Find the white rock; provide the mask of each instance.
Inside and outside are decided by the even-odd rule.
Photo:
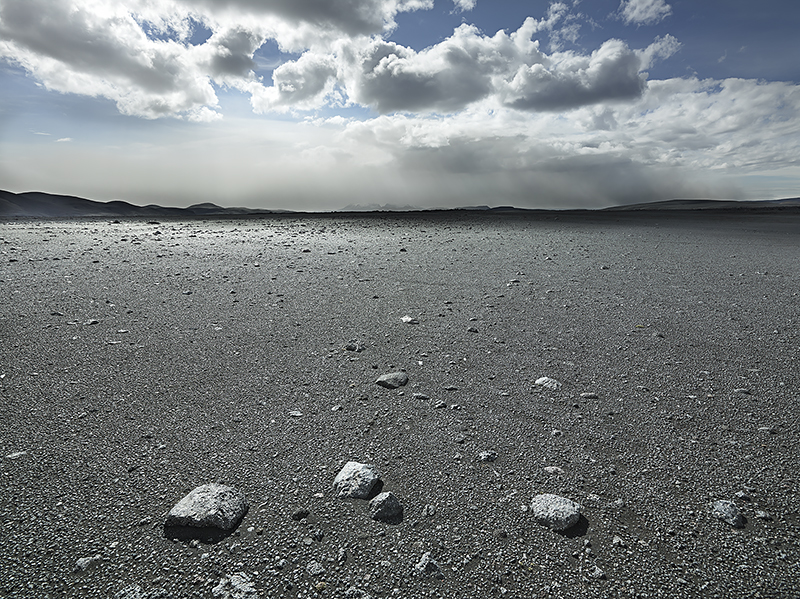
[[[96,563],[102,560],[102,556],[98,554],[90,557],[80,558],[76,561],[74,572],[85,571]]]
[[[337,475],[332,486],[339,497],[348,497],[360,499],[364,499],[368,497],[373,488],[380,481],[380,473],[374,465],[363,464],[356,462],[348,462]]]
[[[544,468],[545,472],[552,475],[560,475],[564,474],[564,472],[562,468],[555,466],[549,466]]]
[[[406,385],[409,379],[406,373],[402,372],[397,372],[393,373],[385,374],[376,379],[376,384],[386,388],[393,389]]]
[[[440,572],[440,568],[438,564],[431,556],[431,552],[425,552],[422,556],[418,563],[415,565],[415,569],[422,574],[434,575]]]
[[[535,385],[542,386],[553,391],[560,389],[562,385],[560,381],[547,377],[541,377],[535,381]]]
[[[252,582],[248,576],[241,571],[230,576],[224,576],[221,580],[219,584],[212,589],[213,596],[222,599],[258,599],[259,595]]]
[[[724,500],[717,500],[711,504],[712,514],[717,518],[736,528],[744,528],[745,522],[737,506],[732,501]]]
[[[170,511],[165,522],[165,526],[184,526],[200,528],[210,527],[219,529],[223,531],[230,531],[240,522],[249,509],[249,505],[243,493],[231,487],[214,483],[197,487],[177,503]]]
[[[556,531],[562,531],[568,529],[576,524],[580,518],[580,505],[574,501],[552,494],[542,494],[533,498],[530,508],[532,514],[537,522]]]

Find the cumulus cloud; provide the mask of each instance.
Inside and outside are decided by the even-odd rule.
[[[464,12],[472,10],[477,5],[477,0],[453,0],[454,5],[456,10],[460,12]]]
[[[647,25],[651,25],[659,22],[671,14],[672,10],[671,6],[664,0],[622,0],[619,9],[620,16],[626,24]]]

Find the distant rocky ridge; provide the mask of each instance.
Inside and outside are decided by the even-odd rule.
[[[186,208],[166,207],[155,205],[138,206],[121,200],[101,202],[78,197],[37,192],[14,193],[0,190],[0,218],[107,217],[111,218],[130,217],[161,217],[244,216],[293,212],[284,210],[257,209],[241,207],[222,207],[212,203],[198,203]],[[519,208],[511,206],[492,207],[483,205],[454,208],[448,210],[467,211],[480,211],[489,213],[508,212],[621,212],[721,210],[800,210],[800,198],[754,201],[714,200],[671,200],[610,207],[600,210],[571,210],[561,211]],[[418,207],[374,204],[360,205],[352,204],[334,212],[410,212],[424,210]],[[442,209],[424,209],[429,211]]]
[[[164,207],[157,205],[138,206],[121,200],[100,202],[72,196],[58,195],[39,192],[14,193],[0,190],[0,217],[41,217],[45,218],[60,217],[159,217],[236,216],[262,214],[287,211],[243,208],[237,207],[228,208],[209,203],[199,203],[186,208]]]

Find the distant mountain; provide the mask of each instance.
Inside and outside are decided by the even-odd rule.
[[[610,207],[603,210],[607,211],[684,211],[707,210],[726,210],[788,208],[800,208],[800,198],[789,198],[787,199],[751,201],[694,199],[679,199]]]
[[[45,218],[62,217],[159,217],[230,216],[261,214],[286,211],[276,211],[245,208],[224,208],[211,203],[196,204],[186,208],[174,208],[155,205],[139,206],[118,200],[106,202],[100,202],[72,196],[56,195],[38,192],[14,193],[0,190],[0,217],[41,217]]]

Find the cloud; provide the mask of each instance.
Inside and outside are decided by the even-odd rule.
[[[663,0],[622,0],[619,9],[620,18],[627,24],[646,25],[651,25],[659,22],[671,14],[672,10],[671,6]]]
[[[477,0],[453,0],[454,6],[455,4],[455,9],[459,12],[465,12],[470,11],[475,8],[476,4],[477,4]]]
[[[60,138],[56,140],[56,143],[69,142],[73,141],[72,138],[68,137],[64,137],[66,138]]]

